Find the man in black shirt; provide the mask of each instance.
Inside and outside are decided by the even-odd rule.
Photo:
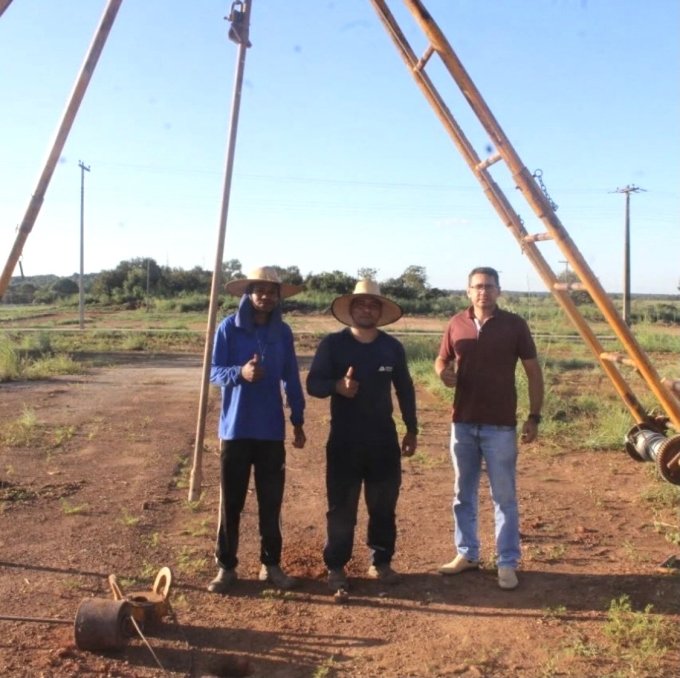
[[[398,582],[400,576],[390,567],[396,543],[396,508],[401,481],[401,455],[412,456],[417,446],[417,426],[415,392],[403,346],[398,340],[377,328],[399,320],[403,312],[400,306],[381,295],[377,284],[369,279],[358,282],[353,293],[335,298],[331,308],[334,316],[349,328],[326,336],[319,345],[307,379],[307,391],[312,397],[331,397],[331,424],[326,449],[327,464],[326,481],[328,503],[327,522],[327,540],[323,554],[328,571],[328,586],[335,591],[349,588],[344,567],[351,558],[362,482],[368,514],[367,544],[374,554],[367,576],[390,584]],[[391,385],[395,390],[406,432],[400,446],[393,414]]]

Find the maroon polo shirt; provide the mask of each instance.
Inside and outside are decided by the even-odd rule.
[[[518,360],[532,359],[537,357],[536,347],[526,321],[516,314],[497,308],[478,332],[475,322],[473,307],[469,308],[452,316],[441,341],[439,356],[446,361],[455,361],[457,376],[452,413],[452,422],[516,426],[517,395],[515,383],[515,369]]]

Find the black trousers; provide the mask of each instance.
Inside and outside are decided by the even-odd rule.
[[[327,522],[327,540],[323,554],[324,561],[328,569],[342,568],[351,558],[352,554],[359,499],[362,485],[368,514],[367,543],[372,552],[373,565],[389,564],[395,551],[396,535],[396,509],[401,483],[401,450],[396,440],[394,444],[382,445],[340,445],[328,443],[326,451],[327,460],[326,483],[328,503]]]
[[[221,440],[221,488],[219,522],[215,554],[218,565],[225,569],[235,568],[238,563],[239,530],[241,513],[244,507],[250,478],[251,467],[253,468],[258,507],[260,542],[260,558],[262,563],[268,565],[279,565],[281,557],[282,541],[280,517],[285,481],[285,449],[283,441],[270,441],[250,439]]]

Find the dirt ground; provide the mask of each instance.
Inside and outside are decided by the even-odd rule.
[[[0,425],[6,426],[30,409],[36,417],[33,440],[0,449],[0,617],[0,675],[12,677],[118,676],[207,676],[399,678],[417,677],[680,676],[680,648],[677,644],[660,660],[612,643],[606,632],[609,603],[627,594],[635,611],[647,608],[677,626],[680,621],[680,576],[659,564],[680,551],[655,531],[656,516],[642,496],[658,485],[646,468],[624,455],[578,449],[547,449],[540,441],[521,450],[520,493],[524,556],[519,589],[508,593],[497,588],[493,563],[491,514],[485,489],[482,493],[482,528],[485,564],[482,570],[448,578],[437,575],[437,567],[452,557],[451,471],[448,453],[448,406],[419,391],[420,443],[418,456],[404,463],[402,492],[398,509],[398,551],[393,565],[405,575],[402,584],[388,589],[364,577],[369,561],[364,541],[365,515],[362,508],[351,565],[352,596],[346,604],[336,604],[326,588],[321,553],[325,535],[324,446],[328,425],[328,402],[308,398],[305,450],[288,449],[287,484],[284,511],[284,567],[302,581],[297,591],[283,593],[257,581],[258,559],[256,502],[249,496],[242,524],[240,579],[230,596],[214,596],[205,590],[215,571],[212,554],[218,501],[217,392],[211,388],[200,502],[187,502],[200,388],[200,355],[126,355],[78,376],[0,385]],[[169,596],[173,614],[143,630],[148,646],[136,634],[108,651],[81,651],[74,643],[74,621],[83,600],[113,598],[106,577],[114,572],[124,592],[149,591],[160,567],[169,566],[174,574]],[[117,621],[87,619],[104,638],[117,638]],[[300,346],[305,370],[314,346]]]

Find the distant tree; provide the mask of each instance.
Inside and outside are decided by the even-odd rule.
[[[11,285],[8,289],[8,293],[5,298],[5,301],[17,304],[31,304],[34,300],[36,294],[38,290],[37,286],[29,282],[20,282],[22,283]]]
[[[337,294],[344,294],[350,292],[356,283],[356,279],[340,271],[336,270],[331,272],[325,272],[318,274],[309,273],[305,279],[304,283],[308,291],[331,292]]]
[[[80,293],[79,292],[79,284],[70,278],[61,278],[53,283],[51,287],[54,293],[59,297],[65,297]]]
[[[279,276],[282,281],[288,283],[295,285],[301,285],[304,281],[298,266],[290,266],[286,268],[278,266],[272,266]]]
[[[357,269],[357,278],[360,280],[368,280],[377,281],[377,276],[378,270],[373,268],[365,267]]]
[[[569,295],[574,303],[577,305],[582,305],[592,303],[592,300],[588,292],[584,290],[570,290]],[[579,282],[579,279],[575,272],[568,269],[557,275],[558,281],[564,283],[571,284]]]
[[[428,288],[427,276],[425,267],[421,266],[412,265],[407,267],[401,276],[401,278],[405,287],[416,291],[418,295],[422,296]]]
[[[381,286],[382,291],[389,296],[405,299],[427,298],[428,294],[428,288],[426,271],[424,267],[412,265],[405,269],[401,276],[384,281]]]
[[[235,279],[241,279],[245,277],[242,271],[242,265],[239,259],[231,259],[222,263],[222,268],[223,282],[225,283]]]
[[[161,296],[168,297],[173,297],[182,294],[209,294],[212,283],[212,273],[197,266],[188,271],[180,268],[172,268],[164,267],[162,270],[162,287],[160,290]]]

